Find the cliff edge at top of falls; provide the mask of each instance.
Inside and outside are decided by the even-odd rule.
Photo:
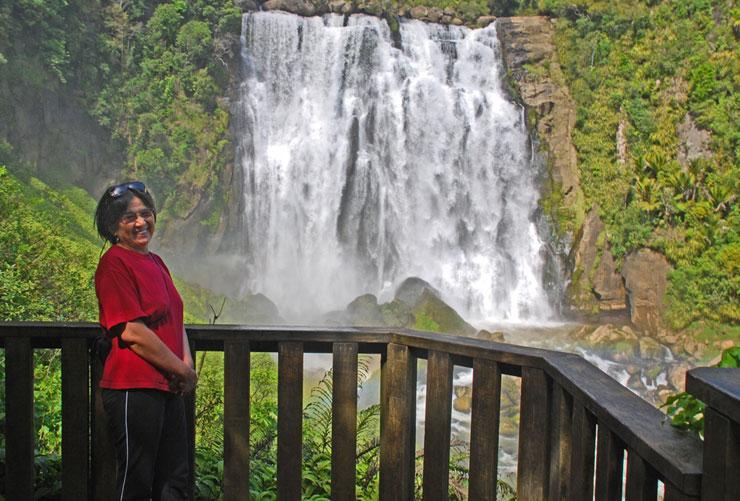
[[[353,1],[337,0],[268,0],[264,2],[258,2],[254,0],[237,0],[237,4],[243,11],[252,10],[280,10],[303,16],[313,16],[333,13],[346,15],[353,14],[366,14],[391,19],[397,16],[435,23],[457,25],[465,25],[471,27],[485,27],[497,18],[479,10],[475,5],[464,3],[460,5],[443,8],[419,5],[413,6],[392,6],[385,2],[378,0],[357,0]]]

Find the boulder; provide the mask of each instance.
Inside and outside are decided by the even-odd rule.
[[[256,0],[234,0],[234,4],[241,12],[254,11],[258,10],[259,8],[258,4]]]
[[[472,388],[465,386],[454,386],[454,393],[455,397],[453,401],[453,407],[456,411],[464,413],[470,413],[472,408]]]
[[[487,341],[501,342],[501,343],[505,342],[504,333],[499,331],[492,332],[485,330],[481,330],[477,333],[476,337],[482,339],[489,340]]]
[[[443,16],[443,10],[437,7],[433,7],[429,9],[427,16],[425,20],[434,23],[439,23]]]
[[[409,12],[409,16],[413,19],[421,20],[427,18],[429,10],[426,6],[414,6]]]
[[[659,360],[663,358],[664,349],[662,345],[654,339],[646,336],[639,339],[639,349],[640,357],[644,359]]]
[[[675,365],[670,368],[668,372],[668,381],[672,387],[679,391],[684,391],[686,376],[686,372],[692,367],[686,363],[680,363],[682,364]]]
[[[380,306],[380,311],[384,325],[392,327],[403,327],[412,325],[414,322],[414,317],[411,313],[410,307],[405,303],[395,298],[393,301],[384,304]]]
[[[223,303],[223,309],[218,305],[209,305],[219,314],[216,322],[230,324],[265,325],[275,325],[284,323],[284,319],[282,318],[276,305],[266,296],[260,293],[255,294],[248,294],[237,300],[226,298]]]
[[[425,291],[415,307],[410,311],[414,316],[415,321],[412,327],[421,330],[433,330],[431,331],[468,336],[472,336],[476,333],[476,329],[466,322],[453,308],[448,305],[437,296],[429,291]]]
[[[333,0],[328,3],[329,11],[333,13],[344,13],[344,9],[347,4],[342,0]]]
[[[628,255],[624,262],[622,271],[628,296],[630,320],[637,328],[647,333],[656,334],[663,326],[664,298],[668,282],[668,276],[671,266],[663,255],[649,249],[641,249]]]
[[[375,295],[369,294],[365,294],[352,301],[347,307],[347,314],[352,325],[359,326],[382,326],[386,325]]]
[[[259,10],[259,5],[256,0],[234,0],[234,5],[239,8],[239,10],[243,12],[247,12],[255,10]]]
[[[482,16],[478,17],[476,21],[476,25],[482,28],[487,26],[492,23],[496,20],[496,16],[492,16],[488,15],[486,16]]]
[[[418,304],[424,294],[428,292],[433,295],[439,297],[440,295],[439,291],[430,284],[422,279],[417,277],[409,277],[402,282],[397,289],[395,295],[395,299],[403,302],[412,308]]]
[[[308,17],[313,16],[317,14],[317,10],[313,3],[307,0],[268,0],[262,6],[264,10],[280,10],[296,14],[301,16]]]
[[[638,341],[629,339],[624,339],[611,344],[607,345],[608,351],[607,356],[613,361],[621,363],[628,363],[633,360],[638,353],[639,347]]]

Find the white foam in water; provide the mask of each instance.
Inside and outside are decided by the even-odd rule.
[[[235,128],[239,137],[237,155],[244,179],[243,249],[244,259],[244,291],[264,293],[276,303],[285,318],[302,319],[343,307],[358,295],[369,292],[387,298],[402,279],[415,275],[437,286],[446,301],[467,318],[512,322],[545,321],[553,316],[543,285],[543,242],[533,222],[538,196],[523,110],[508,99],[501,85],[502,66],[495,25],[479,30],[406,21],[400,24],[401,49],[393,47],[390,30],[383,19],[352,15],[344,27],[342,15],[306,18],[278,12],[257,12],[244,15],[242,41],[243,72]]]

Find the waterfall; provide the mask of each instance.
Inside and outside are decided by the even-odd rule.
[[[478,30],[403,20],[395,38],[384,20],[362,15],[303,18],[279,11],[244,14],[241,45],[242,76],[236,113],[237,159],[244,181],[241,244],[244,291],[265,293],[287,317],[306,318],[344,307],[358,295],[370,292],[387,301],[400,281],[414,275],[434,284],[446,301],[468,318],[510,322],[546,320],[553,315],[543,283],[544,243],[535,223],[538,170],[533,161],[523,109],[508,98],[502,86],[503,71],[495,25]]]

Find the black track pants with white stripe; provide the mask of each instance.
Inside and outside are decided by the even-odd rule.
[[[183,398],[179,395],[151,389],[115,390],[103,389],[102,398],[117,456],[117,478],[116,501],[137,500],[171,501],[188,500],[188,464],[187,433]]]

